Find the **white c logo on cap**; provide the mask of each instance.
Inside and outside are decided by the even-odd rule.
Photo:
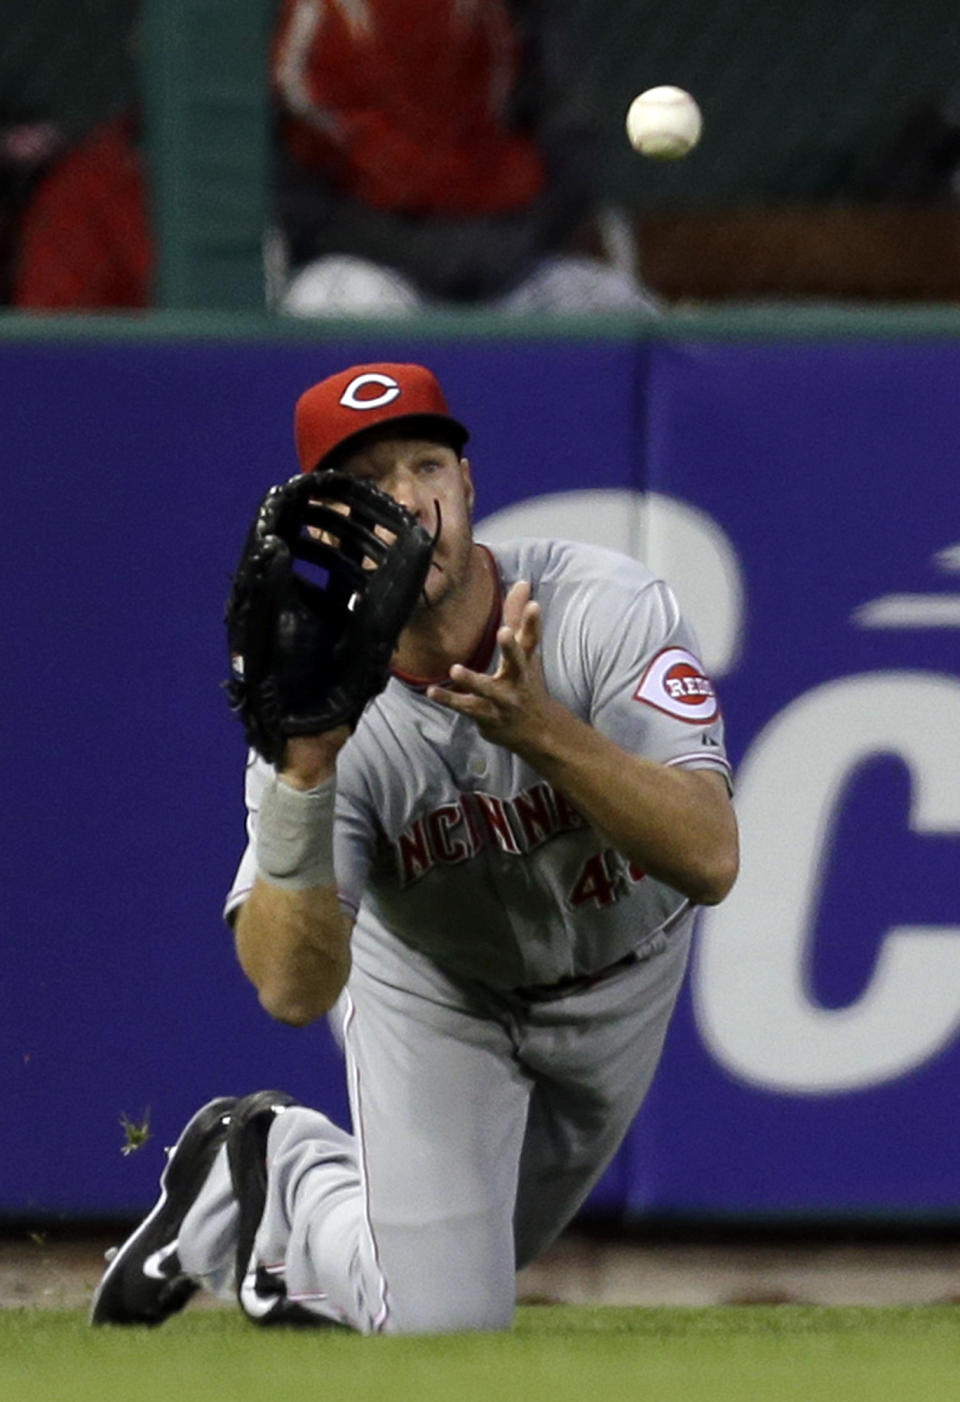
[[[402,393],[399,384],[389,376],[376,372],[368,372],[356,377],[347,387],[339,401],[341,405],[357,410],[367,410],[380,408],[394,401]],[[383,386],[383,392],[378,396],[361,400],[357,398],[358,393],[369,384]]]

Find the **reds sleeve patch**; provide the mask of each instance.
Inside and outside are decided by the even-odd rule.
[[[634,700],[644,702],[659,710],[689,723],[709,724],[719,716],[719,705],[713,684],[705,674],[698,659],[684,649],[674,647],[666,649],[655,657],[647,667],[633,696]]]

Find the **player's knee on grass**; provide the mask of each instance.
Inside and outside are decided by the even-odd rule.
[[[386,1314],[385,1333],[417,1334],[510,1329],[515,1311],[516,1279],[511,1235],[499,1213],[494,1222],[481,1213],[474,1220],[390,1229],[379,1234],[380,1260],[384,1268]]]
[[[421,1300],[400,1305],[396,1311],[391,1310],[384,1332],[393,1334],[420,1335],[460,1332],[502,1331],[512,1328],[515,1310],[515,1300],[512,1291],[509,1300],[494,1301],[465,1298],[459,1290],[455,1290],[442,1299]]]

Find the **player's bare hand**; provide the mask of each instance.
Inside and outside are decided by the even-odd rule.
[[[482,734],[490,741],[518,751],[529,746],[546,724],[550,701],[545,685],[540,661],[541,617],[539,604],[531,599],[531,587],[527,581],[518,581],[511,588],[504,601],[503,622],[497,634],[501,657],[494,675],[475,672],[458,663],[450,668],[451,687],[434,685],[427,689],[428,698],[475,721]]]

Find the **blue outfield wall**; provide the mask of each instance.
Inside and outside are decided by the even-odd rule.
[[[265,486],[293,473],[292,401],[308,383],[346,364],[373,359],[423,359],[440,374],[455,412],[471,426],[481,534],[560,528],[646,554],[671,576],[700,633],[725,708],[743,829],[744,875],[727,904],[702,916],[694,960],[652,1095],[589,1206],[633,1216],[958,1219],[960,1195],[953,1112],[960,1067],[960,690],[956,644],[960,620],[960,337],[700,337],[680,328],[651,338],[406,337],[394,328],[349,339],[24,337],[0,340],[0,440],[3,444],[2,693],[4,1015],[0,1029],[0,1216],[33,1217],[135,1214],[152,1199],[162,1146],[203,1098],[276,1084],[345,1118],[340,1061],[324,1025],[296,1032],[270,1023],[237,968],[219,909],[243,844],[243,740],[219,689],[226,670],[222,610],[240,541]],[[150,1115],[153,1137],[142,1152],[125,1157],[120,1119]]]

